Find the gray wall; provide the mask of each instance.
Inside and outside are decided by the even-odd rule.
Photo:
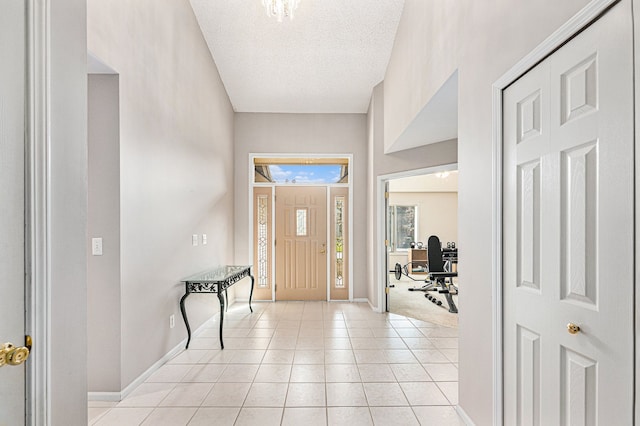
[[[49,77],[50,91],[48,100],[50,104],[49,152],[50,218],[50,229],[49,240],[51,256],[48,260],[50,283],[50,371],[49,393],[51,408],[49,422],[53,425],[87,425],[87,378],[86,357],[87,345],[86,315],[87,303],[86,280],[87,180],[87,124],[86,23],[86,2],[81,0],[50,0],[49,5],[51,35],[49,49],[50,73]]]
[[[385,88],[384,113],[385,111],[384,144],[385,148],[390,147],[434,95],[446,80],[451,76],[458,66],[458,47],[461,42],[461,28],[468,25],[465,19],[466,8],[472,8],[485,13],[496,12],[495,4],[489,8],[470,1],[465,5],[460,1],[437,0],[433,1],[415,0],[405,0],[405,4],[397,32],[391,57],[384,77]],[[480,39],[484,38],[483,34],[479,33],[475,36]]]
[[[464,27],[460,52],[459,97],[459,215],[459,244],[465,256],[460,269],[460,282],[474,281],[460,296],[461,314],[459,319],[460,335],[460,403],[467,413],[479,425],[492,424],[493,395],[486,390],[492,387],[492,371],[491,322],[492,318],[491,303],[491,252],[487,249],[491,236],[492,151],[491,146],[492,125],[491,106],[491,85],[516,62],[528,53],[586,4],[586,0],[521,2],[501,0],[493,6],[501,13],[489,13],[471,5],[467,0],[465,21],[471,24]]]
[[[385,81],[385,144],[390,145],[404,129],[453,69],[459,69],[458,153],[459,175],[459,245],[465,253],[459,272],[460,282],[473,281],[473,286],[465,286],[460,298],[461,311],[459,315],[460,345],[459,377],[460,383],[460,405],[477,425],[488,425],[493,423],[492,367],[491,290],[491,251],[487,249],[491,240],[492,150],[492,84],[513,65],[587,4],[587,0],[571,0],[560,2],[551,0],[529,1],[498,0],[488,7],[472,0],[464,0],[454,5],[446,1],[424,2],[420,0],[407,0]]]
[[[249,153],[266,153],[273,154],[284,153],[317,154],[333,153],[338,154],[353,154],[353,163],[350,172],[354,190],[353,205],[354,222],[353,227],[353,254],[354,298],[367,298],[366,283],[364,277],[366,273],[366,202],[367,168],[366,133],[366,114],[271,114],[237,113],[235,117],[235,188],[236,200],[235,204],[236,220],[235,227],[236,263],[253,263],[252,255],[249,251],[249,214],[248,210],[249,188]],[[238,297],[248,298],[248,284],[236,289]]]
[[[426,146],[384,155],[385,99],[386,87],[384,83],[380,83],[374,89],[369,109],[368,126],[368,147],[371,159],[371,175],[367,188],[368,200],[369,232],[367,232],[367,267],[368,297],[370,302],[374,307],[383,308],[379,305],[385,301],[379,301],[379,293],[376,285],[377,279],[378,257],[375,249],[378,245],[377,226],[379,213],[377,203],[377,177],[394,173],[456,163],[457,159],[457,140],[446,141]]]
[[[206,268],[231,262],[233,254],[233,110],[189,3],[185,1],[157,0],[124,1],[88,0],[88,49],[103,62],[118,72],[120,81],[120,189],[121,247],[121,385],[123,389],[187,336],[181,319],[178,302],[184,291],[181,278]],[[186,303],[192,328],[197,328],[218,310],[214,295],[191,295]],[[208,245],[191,246],[191,234],[208,234]],[[176,314],[176,328],[169,329],[169,317]]]
[[[88,78],[88,219],[87,277],[88,385],[89,391],[116,392],[121,391],[121,357],[113,354],[120,354],[122,329],[120,302],[121,298],[120,265],[121,256],[120,247],[120,161],[119,138],[119,78],[117,74],[90,74]],[[103,256],[92,256],[91,241],[95,237],[103,238]]]

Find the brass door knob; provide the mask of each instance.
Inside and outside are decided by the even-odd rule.
[[[570,324],[567,324],[567,330],[570,334],[574,335],[579,333],[581,329],[580,328],[578,325],[572,323],[568,323]]]
[[[6,343],[0,346],[0,367],[7,365],[15,366],[20,365],[26,361],[29,356],[31,350],[32,344],[32,340],[30,336],[26,336],[26,341],[25,346],[21,347],[16,347],[11,343]]]
[[[326,254],[326,244],[322,244],[322,247],[320,251],[320,254]]]

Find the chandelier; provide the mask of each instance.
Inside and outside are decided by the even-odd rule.
[[[265,8],[269,17],[275,16],[278,22],[282,22],[285,16],[292,20],[294,16],[294,12],[297,8],[301,0],[262,0],[263,5]]]

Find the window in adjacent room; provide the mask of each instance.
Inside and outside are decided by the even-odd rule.
[[[390,245],[393,251],[408,251],[412,242],[415,242],[417,238],[417,226],[416,222],[417,214],[417,206],[389,205],[388,225],[390,232]]]

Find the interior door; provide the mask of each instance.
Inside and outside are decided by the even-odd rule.
[[[617,6],[505,90],[503,115],[504,131],[504,285],[504,406],[505,424],[512,425],[628,425],[633,424],[634,368],[634,280],[634,170],[632,40],[631,16],[625,3]]]
[[[391,245],[391,238],[390,231],[391,233],[389,203],[389,181],[385,181],[384,201],[385,227],[385,245],[384,249],[385,251],[384,263],[385,294],[385,300],[386,312],[390,311],[390,289],[389,274],[390,268],[389,256],[393,248]]]
[[[276,300],[327,300],[327,193],[325,187],[278,186],[276,192]]]
[[[22,347],[25,339],[24,282],[25,267],[24,256],[24,212],[25,82],[25,48],[25,13],[26,7],[24,1],[0,0],[0,204],[2,211],[0,215],[0,274],[2,281],[0,285],[0,314],[0,346],[8,342]],[[25,423],[25,365],[9,366],[0,367],[0,425],[17,425]]]

